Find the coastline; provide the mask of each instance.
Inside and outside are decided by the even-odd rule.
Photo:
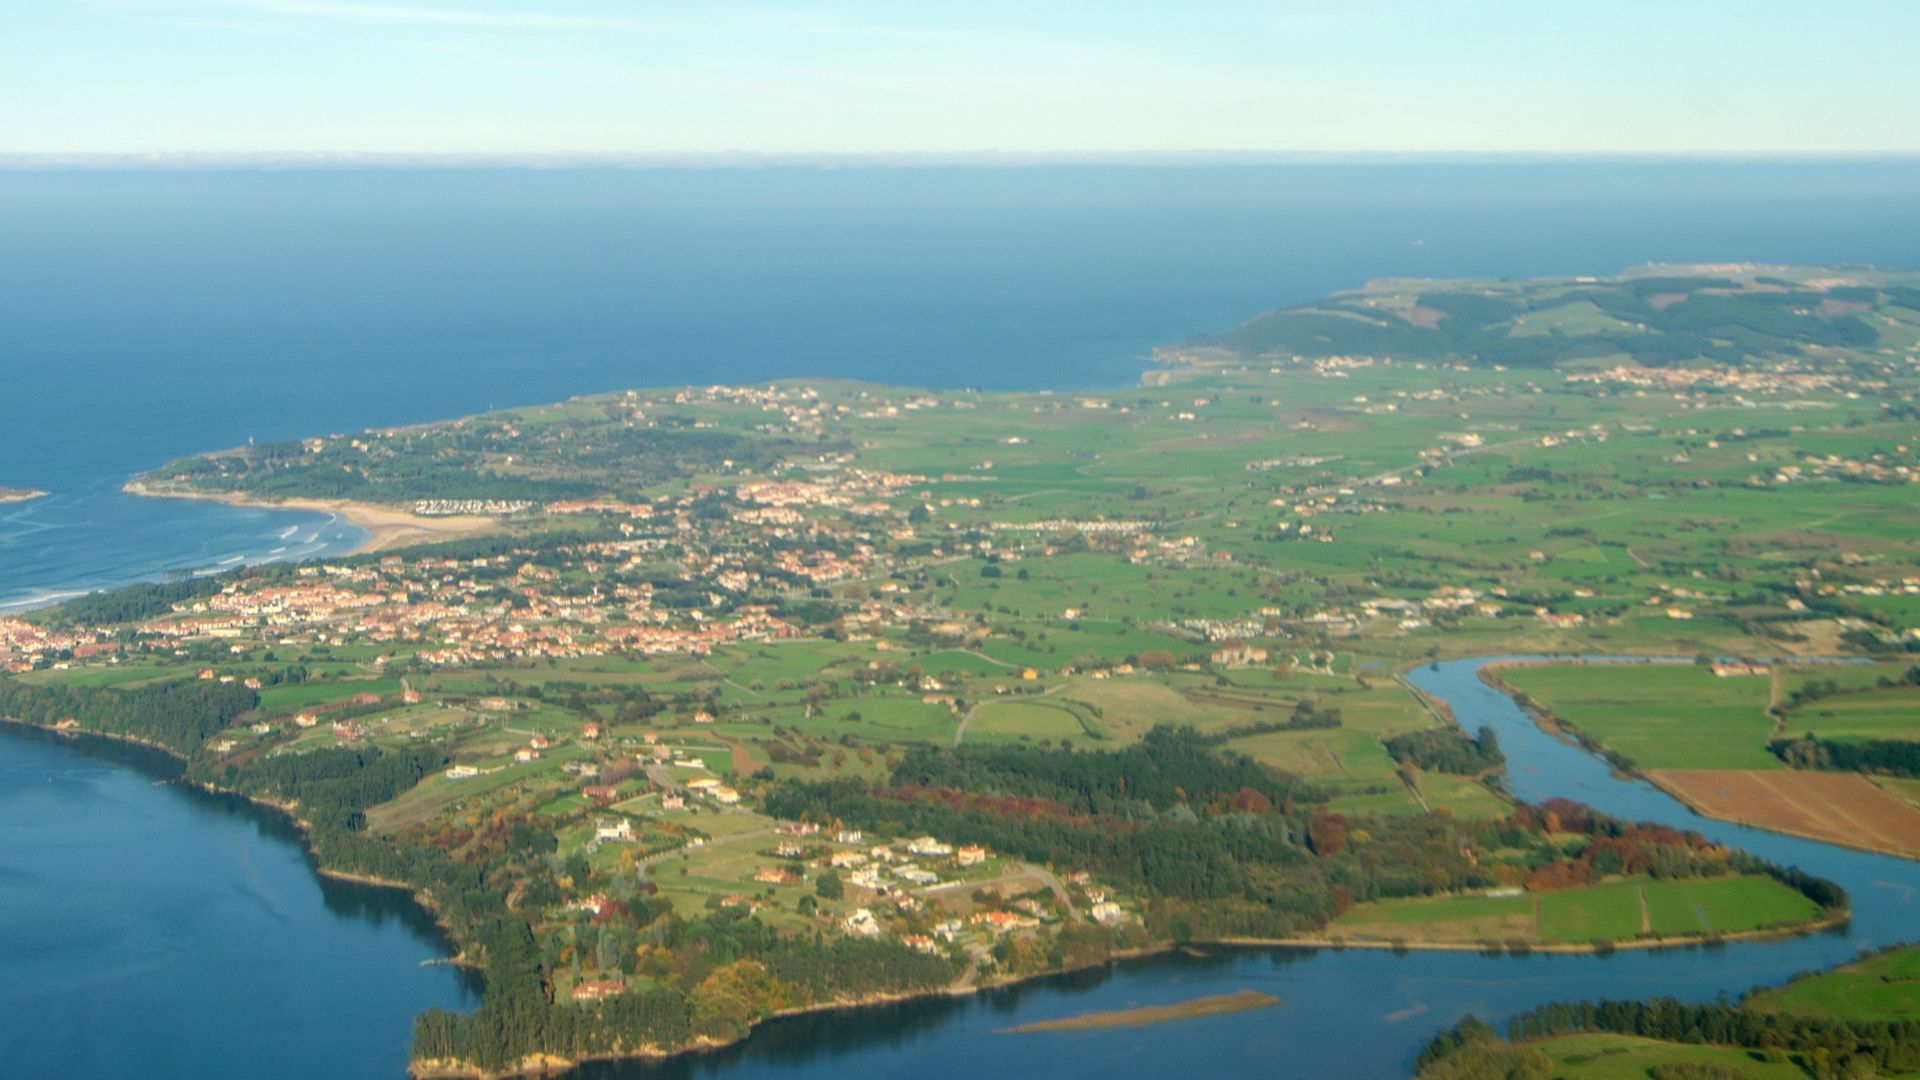
[[[1359,949],[1402,952],[1591,955],[1620,951],[1647,951],[1703,947],[1738,941],[1778,940],[1809,935],[1847,925],[1850,911],[1809,923],[1722,934],[1630,940],[1605,944],[1541,944],[1518,949],[1499,944],[1449,943],[1296,936],[1278,938],[1234,937],[1157,942],[1151,945],[1116,951],[1095,963],[916,992],[872,995],[858,999],[821,1002],[778,1010],[751,1022],[736,1040],[721,1040],[702,1037],[687,1045],[670,1049],[647,1047],[623,1052],[587,1055],[574,1059],[545,1055],[522,1061],[518,1068],[489,1072],[460,1061],[416,1060],[409,1064],[410,1075],[421,1080],[507,1080],[512,1077],[560,1074],[591,1062],[628,1061],[662,1062],[674,1058],[720,1050],[746,1041],[763,1024],[784,1018],[941,998],[957,998],[1109,966],[1113,963],[1199,949],[1250,951],[1277,949],[1330,950]]]
[[[502,530],[505,524],[498,518],[475,515],[427,517],[380,504],[343,500],[296,498],[274,500],[255,498],[235,493],[206,492],[154,487],[138,479],[123,485],[122,491],[140,497],[214,502],[241,508],[305,511],[336,514],[368,532],[368,538],[345,554],[359,555],[417,544],[465,538]]]
[[[297,831],[310,869],[316,876],[360,885],[406,892],[412,900],[431,920],[448,945],[459,946],[459,940],[442,917],[430,894],[409,883],[339,870],[325,866],[310,841],[310,823],[297,815],[295,804],[277,802],[191,778],[186,774],[187,758],[175,748],[159,742],[128,734],[98,731],[86,728],[38,724],[0,715],[0,729],[17,728],[45,734],[67,741],[90,738],[136,746],[161,754],[181,764],[181,774],[166,782],[193,788],[207,794],[240,800],[256,808],[277,814]],[[478,967],[465,958],[464,947],[443,961],[465,967]]]
[[[1613,951],[1675,949],[1734,941],[1776,939],[1808,935],[1847,924],[1852,914],[1848,910],[1814,922],[1724,934],[1642,939],[1603,943],[1526,945],[1518,948],[1499,943],[1428,942],[1319,935],[1296,935],[1275,938],[1239,937],[1158,941],[1148,945],[1115,951],[1096,961],[1079,966],[954,984],[923,991],[870,995],[850,1000],[833,1000],[779,1010],[750,1022],[738,1037],[727,1041],[704,1037],[674,1048],[648,1047],[571,1059],[546,1054],[521,1060],[515,1067],[491,1072],[466,1063],[431,1059],[409,1061],[409,1075],[421,1078],[500,1080],[510,1077],[564,1073],[590,1061],[658,1061],[717,1050],[744,1042],[764,1023],[781,1018],[947,997],[954,998],[1111,965],[1115,962],[1193,949],[1364,949],[1402,952],[1548,954],[1599,954]],[[430,894],[411,884],[331,869],[323,865],[310,840],[309,823],[298,816],[294,805],[266,800],[185,776],[186,756],[172,747],[136,736],[0,718],[2,724],[68,738],[89,737],[132,744],[159,751],[184,765],[180,781],[212,794],[235,798],[277,812],[298,830],[311,869],[317,876],[403,891],[431,918],[455,952],[446,962],[473,968],[462,943],[443,920]],[[1483,667],[1481,678],[1492,677]]]

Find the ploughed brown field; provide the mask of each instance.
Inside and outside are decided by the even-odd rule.
[[[1850,846],[1920,856],[1920,809],[1892,795],[1859,774],[1837,772],[1717,770],[1657,770],[1650,773],[1655,782],[1704,815]]]

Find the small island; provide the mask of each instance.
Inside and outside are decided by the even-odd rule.
[[[1282,999],[1259,991],[1244,989],[1232,994],[1212,995],[1172,1004],[1090,1013],[1049,1021],[1041,1021],[1000,1029],[999,1033],[1010,1034],[1075,1031],[1148,1026],[1229,1013],[1276,1007],[1284,1003]]]
[[[36,489],[26,489],[6,487],[0,487],[0,505],[30,501],[46,497],[47,492]]]

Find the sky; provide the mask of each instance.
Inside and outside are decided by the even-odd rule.
[[[814,0],[0,0],[0,154],[675,154],[1700,153],[1831,154],[1920,152],[1920,4],[1907,0],[1606,0],[1326,0],[1320,3],[1220,0]]]

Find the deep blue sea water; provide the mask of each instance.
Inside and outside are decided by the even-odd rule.
[[[1650,260],[1920,263],[1920,163],[1340,164],[1182,168],[591,170],[561,171],[0,172],[0,485],[51,490],[52,499],[0,509],[0,609],[128,580],[338,549],[360,534],[325,518],[126,498],[118,490],[131,475],[178,455],[242,443],[417,421],[622,387],[821,376],[940,386],[1081,388],[1132,383],[1154,347],[1380,276],[1511,276],[1610,272]]]
[[[161,574],[338,549],[357,534],[324,518],[124,497],[125,479],[176,455],[246,442],[409,422],[630,386],[834,376],[939,386],[1080,388],[1133,382],[1154,346],[1380,276],[1505,276],[1610,272],[1648,260],[1920,264],[1920,164],[1316,165],[1180,169],[0,173],[0,485],[46,488],[53,498],[0,510],[0,606]],[[390,896],[319,885],[283,828],[69,749],[6,737],[0,753],[0,1073],[31,1076],[398,1076],[409,1017],[424,1007],[470,1000],[450,970],[417,966],[441,945]],[[741,1049],[656,1069],[618,1065],[603,1073],[747,1077],[1055,1075],[1132,1079],[1203,1069],[1220,1076],[1394,1076],[1431,1033],[1470,1011],[1495,1017],[1557,995],[1735,992],[1920,930],[1914,864],[1731,832],[1729,839],[1841,879],[1862,912],[1847,935],[1608,959],[1281,952],[1153,961],[970,999],[779,1023]],[[1461,714],[1494,718],[1527,792],[1563,791],[1646,818],[1685,812],[1525,736],[1533,728],[1478,693],[1469,674],[1450,667],[1430,677]],[[1286,1008],[1135,1031],[998,1037],[1013,1022],[1249,987],[1287,998]]]

